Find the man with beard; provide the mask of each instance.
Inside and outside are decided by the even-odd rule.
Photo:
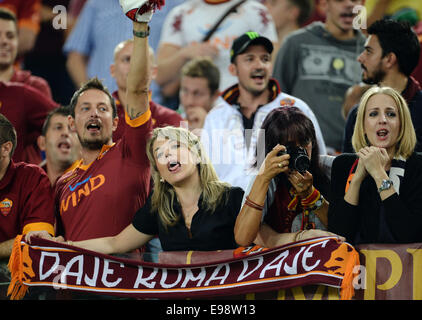
[[[392,87],[402,94],[408,104],[417,138],[416,152],[422,151],[422,90],[420,84],[411,75],[418,64],[420,53],[420,44],[417,36],[408,23],[391,20],[378,20],[371,25],[368,29],[368,38],[365,44],[364,50],[358,58],[362,68],[362,80],[365,84]],[[354,152],[351,142],[355,123],[358,105],[355,105],[348,114],[344,133],[343,148],[343,152]]]
[[[255,32],[247,32],[234,40],[232,46],[229,70],[232,75],[238,78],[238,83],[230,87],[224,91],[214,107],[207,115],[201,135],[202,142],[208,150],[208,154],[220,179],[245,190],[248,185],[250,177],[252,165],[256,160],[256,143],[261,125],[267,114],[275,108],[281,107],[295,106],[302,110],[312,121],[314,124],[321,155],[326,153],[324,141],[317,121],[315,116],[306,103],[299,99],[281,92],[277,81],[269,77],[272,69],[271,56],[273,49],[271,41]],[[258,157],[261,153],[258,145]]]
[[[357,55],[362,51],[365,39],[361,31],[353,29],[356,16],[354,12],[355,7],[362,4],[363,0],[320,0],[325,7],[326,17],[325,23],[315,22],[288,35],[277,54],[274,67],[273,76],[279,81],[281,89],[286,93],[296,96],[304,100],[310,107],[315,114],[319,123],[330,154],[335,154],[341,150],[345,120],[342,115],[342,104],[346,90],[353,85],[359,82],[359,65],[356,61]]]
[[[53,187],[56,181],[66,170],[70,169],[71,165],[77,160],[80,159],[80,144],[76,133],[69,128],[68,117],[70,114],[68,107],[60,106],[49,113],[44,123],[41,136],[39,136],[37,142],[39,147],[45,154],[45,160],[40,165],[46,172],[49,178],[51,184]]]
[[[127,78],[127,92],[125,110],[125,130],[120,140],[113,144],[112,134],[119,122],[115,102],[110,93],[97,78],[92,79],[77,90],[71,100],[69,121],[71,129],[76,131],[82,147],[82,159],[76,162],[72,169],[60,177],[56,184],[56,209],[59,219],[59,230],[66,240],[77,241],[100,237],[116,235],[131,223],[134,213],[144,205],[150,190],[150,169],[146,151],[146,143],[152,129],[152,123],[148,97],[150,78],[148,35],[148,26],[152,13],[140,15],[139,22],[133,22],[134,41],[130,68]]]

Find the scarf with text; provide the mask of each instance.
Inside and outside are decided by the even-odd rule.
[[[218,261],[213,261],[189,264],[177,264],[144,262],[111,256],[43,239],[32,239],[31,244],[25,243],[19,235],[15,241],[9,263],[12,278],[8,291],[12,299],[20,299],[24,297],[29,286],[47,286],[59,289],[80,290],[100,294],[138,298],[159,298],[163,299],[186,298],[202,298],[234,295],[277,290],[307,285],[318,284],[340,288],[340,299],[352,299],[354,292],[352,284],[354,267],[359,264],[359,256],[353,247],[347,243],[338,241],[337,237],[326,237],[309,239],[270,249],[256,246],[246,248],[242,247],[232,251],[229,258],[223,258]],[[210,258],[217,252],[209,252]],[[192,255],[192,250],[187,253]]]

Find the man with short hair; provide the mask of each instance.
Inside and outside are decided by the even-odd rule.
[[[361,31],[354,28],[354,23],[356,16],[354,8],[362,4],[363,0],[321,0],[326,10],[326,18],[325,23],[315,22],[290,34],[285,40],[277,55],[273,73],[274,77],[279,81],[281,89],[286,93],[296,96],[302,99],[309,105],[316,116],[321,127],[329,154],[337,154],[341,149],[345,120],[342,115],[342,104],[346,90],[351,86],[359,82],[359,65],[356,61],[357,56],[364,46],[365,38]]]
[[[47,97],[51,99],[52,95],[50,87],[47,81],[43,78],[31,75],[31,71],[15,69],[14,65],[18,54],[19,34],[18,29],[17,20],[13,13],[6,9],[0,7],[0,49],[2,50],[2,54],[0,54],[0,81],[9,82],[15,82],[24,83],[36,89]]]
[[[128,75],[133,48],[133,39],[129,39],[121,42],[117,45],[114,51],[114,61],[110,68],[110,73],[115,80],[118,88],[112,95],[115,99],[119,121],[116,129],[113,133],[113,141],[118,141],[121,137],[124,131],[125,123],[125,112],[123,107],[126,103],[126,91],[127,75]],[[169,125],[179,127],[183,119],[177,112],[154,102],[150,98],[149,105],[153,124],[153,128],[167,126]],[[149,46],[149,59],[150,63],[152,80],[154,79],[156,72],[156,67],[153,49]]]
[[[146,152],[146,143],[152,129],[152,119],[149,107],[149,90],[150,76],[148,36],[148,25],[151,15],[146,14],[141,16],[141,22],[133,22],[134,43],[129,72],[127,76],[125,115],[125,130],[120,140],[114,143],[112,136],[118,125],[117,109],[113,97],[98,79],[92,79],[75,92],[70,104],[71,115],[69,119],[71,129],[76,131],[82,147],[82,159],[76,163],[73,169],[60,177],[56,184],[56,209],[59,213],[64,237],[68,240],[77,241],[100,237],[113,236],[117,234],[130,224],[136,211],[143,206],[150,191],[150,167]]]
[[[20,57],[25,56],[23,55],[33,49],[40,29],[41,0],[2,0],[0,3],[0,7],[7,9],[11,11],[15,14],[17,18],[17,22],[19,33],[19,46],[18,48]]]
[[[368,38],[365,44],[365,48],[358,58],[362,68],[362,81],[369,85],[388,86],[393,88],[402,94],[408,104],[416,134],[417,140],[416,151],[422,151],[422,89],[419,83],[411,75],[418,64],[420,55],[420,44],[417,36],[408,23],[391,20],[388,19],[375,21],[368,29]],[[353,134],[358,105],[357,105],[349,112],[344,133],[343,148],[343,152],[354,152],[351,142],[351,138]]]
[[[38,166],[21,162],[16,163],[11,159],[17,143],[16,131],[10,121],[2,114],[0,114],[0,259],[6,259],[10,256],[14,239],[19,234],[25,234],[31,231],[42,231],[54,235],[54,216],[53,195],[49,180],[44,171]]]
[[[278,38],[278,47],[274,48],[274,52],[278,52],[279,48],[283,42],[286,36],[292,32],[298,30],[309,19],[314,8],[314,0],[265,0],[263,3],[265,4],[273,18],[276,27]]]
[[[179,93],[179,98],[180,102],[179,111],[188,122],[189,129],[199,135],[199,133],[204,124],[205,118],[208,113],[213,107],[220,93],[219,89],[220,77],[220,73],[218,68],[212,61],[211,59],[204,57],[200,57],[187,62],[183,67],[181,73],[181,83]]]
[[[45,154],[45,161],[39,165],[44,168],[49,178],[51,185],[53,186],[58,178],[68,169],[69,169],[74,162],[79,159],[81,155],[80,151],[81,147],[76,132],[72,131],[69,126],[68,117],[70,114],[69,107],[62,106],[49,113],[44,123],[41,136],[39,136],[37,142],[39,147]]]
[[[260,153],[256,144],[261,124],[269,112],[276,108],[294,106],[299,108],[310,118],[314,125],[321,154],[326,154],[324,141],[317,121],[313,113],[304,101],[281,92],[276,80],[270,78],[272,68],[271,55],[273,48],[271,41],[255,32],[247,32],[233,41],[231,52],[231,63],[229,69],[232,75],[238,77],[238,83],[230,87],[223,92],[217,104],[207,115],[201,137],[204,146],[208,147],[210,158],[220,179],[245,190],[249,183],[252,164],[256,162],[256,152]]]
[[[40,77],[34,76],[27,70],[19,70],[14,67],[18,52],[18,43],[19,41],[17,20],[15,15],[7,9],[0,8],[0,83],[0,100],[2,111],[13,124],[18,133],[19,144],[14,156],[14,161],[23,161],[31,163],[38,164],[42,161],[41,154],[36,144],[36,140],[45,117],[49,111],[57,106],[52,99],[51,89],[47,81]],[[19,82],[19,86],[14,84]]]

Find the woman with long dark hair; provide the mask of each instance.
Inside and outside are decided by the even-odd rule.
[[[235,237],[238,244],[244,246],[254,243],[267,247],[272,247],[308,238],[333,234],[325,232],[327,223],[329,180],[319,165],[319,150],[312,121],[296,107],[285,107],[275,109],[268,114],[261,127],[263,134],[259,137],[257,146],[257,159],[255,166],[259,170],[246,191],[242,208],[237,218],[235,228]]]

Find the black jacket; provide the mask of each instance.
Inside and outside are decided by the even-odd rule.
[[[396,193],[382,201],[378,193],[377,187],[372,177],[368,175],[361,184],[358,206],[353,206],[344,200],[346,182],[352,165],[357,158],[356,154],[343,154],[334,159],[331,174],[332,199],[330,203],[328,214],[328,230],[346,237],[346,241],[353,244],[364,243],[403,243],[422,242],[422,155],[415,153],[406,161],[404,176],[400,186],[399,195]]]

